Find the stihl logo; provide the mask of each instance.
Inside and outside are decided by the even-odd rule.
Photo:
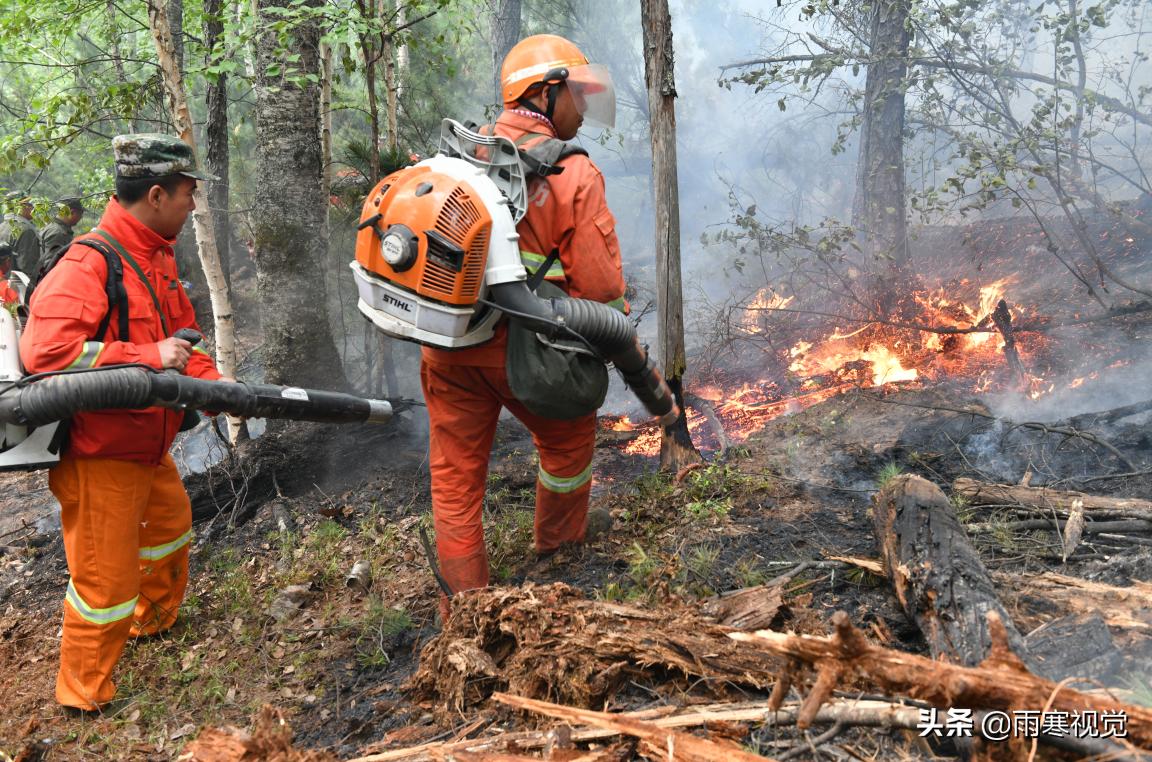
[[[411,312],[412,308],[411,304],[386,293],[382,295],[383,301],[406,312]]]

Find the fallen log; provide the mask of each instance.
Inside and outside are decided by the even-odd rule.
[[[1094,513],[1104,516],[1152,520],[1152,501],[1134,498],[1120,498],[1095,495],[1074,491],[1056,490],[1043,487],[1028,487],[987,483],[967,478],[954,480],[952,487],[953,493],[962,497],[973,505],[1015,505],[1055,512],[1065,517],[1070,513],[1073,501],[1080,500],[1086,514]]]
[[[1065,748],[1076,746],[1086,754],[1110,753],[1109,759],[1150,759],[1139,750],[1152,750],[1152,709],[1120,702],[1110,697],[1090,694],[1033,675],[1011,650],[1003,623],[995,612],[988,612],[987,628],[992,638],[988,656],[975,667],[965,667],[874,645],[852,626],[846,612],[837,612],[833,617],[833,636],[823,637],[762,631],[754,633],[732,632],[728,637],[759,651],[769,658],[785,657],[795,666],[774,689],[770,705],[779,705],[804,666],[817,670],[815,685],[803,702],[798,727],[809,727],[806,717],[814,717],[836,684],[856,678],[890,695],[906,696],[926,702],[940,709],[994,710],[999,712],[1044,711],[1069,715],[1094,712],[1096,716],[1124,717],[1125,740],[1115,742],[1102,738],[1057,737],[1039,734],[1040,741]]]
[[[1018,521],[973,523],[966,526],[967,531],[974,534],[984,534],[1005,531],[1053,530],[1064,531],[1067,522],[1059,519],[1030,519]],[[1152,521],[1137,520],[1099,521],[1087,521],[1082,526],[1082,533],[1088,535],[1116,532],[1152,532]]]
[[[749,655],[725,637],[727,631],[690,606],[669,604],[647,609],[587,599],[573,587],[559,583],[542,586],[527,584],[518,588],[486,588],[453,597],[453,613],[442,632],[427,643],[420,654],[420,667],[405,689],[414,700],[432,702],[440,708],[460,712],[487,699],[493,691],[513,692],[526,697],[548,697],[572,706],[601,707],[625,680],[682,681],[686,685],[699,680],[720,699],[726,697],[727,686],[764,687],[775,678],[755,655]]]
[[[904,475],[892,479],[874,496],[872,504],[875,533],[887,576],[904,611],[919,626],[934,658],[973,667],[987,657],[992,645],[987,616],[992,611],[1003,624],[1008,642],[1014,653],[1025,654],[1024,642],[997,596],[996,589],[979,555],[969,541],[950,501],[934,484],[918,476]]]

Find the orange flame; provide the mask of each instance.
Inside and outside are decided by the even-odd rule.
[[[991,317],[1014,279],[1014,275],[974,289],[966,280],[952,290],[967,290],[971,295],[966,300],[943,288],[919,291],[910,296],[915,317],[834,329],[820,338],[799,339],[781,355],[787,370],[779,366],[765,379],[729,388],[717,381],[688,390],[703,410],[694,409],[690,398],[686,413],[689,432],[712,437],[719,426],[730,443],[741,442],[773,418],[792,413],[853,388],[929,382],[951,379],[969,382],[974,391],[984,391],[1006,381],[1003,339]],[[738,326],[749,334],[768,334],[771,310],[784,309],[795,300],[766,287],[754,295]],[[660,448],[661,431],[650,423],[635,423],[624,417],[609,425],[612,430],[640,432],[623,449],[632,454],[655,454]],[[1034,398],[1050,392],[1054,386],[1030,374],[1011,382],[1024,385],[1023,391]],[[1044,341],[1035,334],[1017,337],[1017,349],[1025,359],[1030,349]],[[1015,309],[1009,315],[1014,319],[1019,316]]]

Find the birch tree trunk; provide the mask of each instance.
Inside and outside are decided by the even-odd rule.
[[[218,369],[224,376],[235,377],[237,370],[235,329],[233,313],[228,285],[223,272],[217,248],[211,207],[205,192],[204,183],[197,183],[193,221],[201,264],[208,284],[214,322]],[[155,45],[170,109],[181,139],[188,144],[196,156],[196,145],[192,121],[184,88],[181,70],[174,55],[172,37],[163,0],[148,0],[149,25]],[[229,428],[233,441],[240,434],[242,422],[229,417]]]
[[[905,96],[910,35],[906,27],[909,11],[908,0],[877,0],[872,6],[871,35],[871,59],[867,71],[858,173],[858,182],[854,224],[864,232],[865,250],[872,258],[882,301],[888,304],[898,278],[909,262],[906,222],[904,155]]]
[[[500,72],[503,60],[520,37],[521,31],[522,0],[492,0],[493,8],[491,23],[495,102],[498,113],[503,102]]]
[[[257,0],[258,20],[256,98],[257,171],[253,223],[257,285],[264,339],[262,358],[267,382],[344,390],[348,385],[328,320],[326,279],[322,271],[328,259],[327,209],[328,197],[323,193],[319,101],[319,32],[316,22],[306,14],[286,15],[301,6],[293,0]],[[278,34],[268,27],[289,17],[290,25]],[[303,5],[315,9],[323,0],[306,0]],[[288,62],[287,54],[299,54],[299,61]]]
[[[667,0],[641,0],[641,11],[653,161],[653,185],[656,233],[657,291],[659,322],[659,343],[664,376],[680,406],[681,414],[677,421],[663,429],[660,456],[661,468],[675,470],[701,459],[689,436],[684,408],[682,383],[686,365],[680,256],[679,213],[674,100],[676,96],[671,21]]]
[[[321,176],[323,194],[326,198],[331,196],[333,161],[332,129],[332,96],[333,52],[331,46],[327,43],[321,43],[320,52],[320,131],[322,171]],[[326,222],[328,217],[330,204],[325,206],[326,212]]]

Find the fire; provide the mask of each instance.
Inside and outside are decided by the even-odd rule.
[[[610,428],[614,431],[631,431],[636,429],[637,425],[631,421],[628,416],[622,416],[619,420],[612,424]]]
[[[968,384],[974,392],[1013,386],[1034,399],[1050,391],[1052,385],[1026,371],[1012,375],[1007,369],[1001,332],[1002,316],[992,319],[1015,277],[1009,277],[978,287],[964,280],[950,288],[915,291],[893,320],[857,323],[836,327],[818,337],[797,338],[778,351],[779,364],[769,365],[765,379],[750,383],[727,385],[723,379],[710,378],[710,383],[686,389],[686,421],[695,441],[726,439],[730,444],[744,441],[769,420],[795,412],[854,388],[883,388],[896,384],[911,385],[949,381]],[[735,325],[749,336],[779,337],[772,318],[777,312],[787,312],[795,298],[765,287],[757,293]],[[613,431],[640,431],[623,449],[632,454],[655,454],[659,450],[661,434],[657,427],[623,417],[608,425]],[[1017,353],[1026,359],[1040,339],[1034,334],[1015,336]],[[1009,321],[1021,317],[1017,308],[1008,311]]]
[[[741,328],[752,334],[763,334],[766,330],[764,324],[765,315],[769,315],[774,310],[779,310],[785,308],[794,301],[794,297],[784,297],[776,293],[768,286],[759,291],[745,309]]]
[[[903,381],[915,381],[919,375],[917,369],[904,367],[900,358],[892,349],[882,345],[874,345],[859,350],[846,345],[843,339],[823,343],[816,352],[811,352],[811,344],[801,342],[790,350],[789,355],[796,359],[789,366],[790,371],[802,376],[814,376],[829,373],[837,373],[859,362],[866,362],[871,364],[871,385],[876,386]]]

